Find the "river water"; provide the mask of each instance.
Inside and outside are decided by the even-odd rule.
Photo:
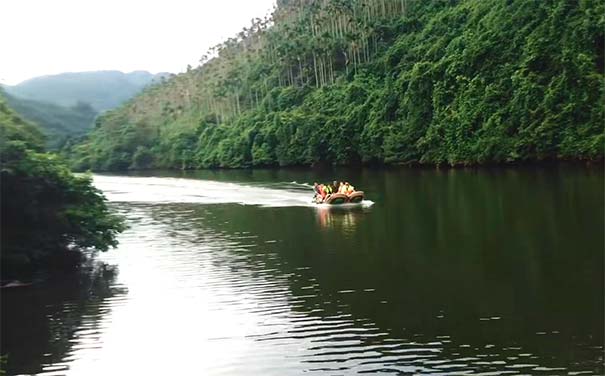
[[[80,375],[257,375],[390,373],[444,375],[603,374],[604,290],[604,178],[602,169],[573,166],[467,170],[336,170],[332,171],[286,170],[156,172],[127,176],[95,175],[94,182],[107,196],[113,209],[126,217],[129,229],[120,235],[118,248],[97,256],[80,275],[23,288],[5,289],[2,294],[2,354],[8,353],[7,374]],[[319,208],[310,204],[312,181],[335,178],[348,179],[367,195],[363,206],[340,209]]]

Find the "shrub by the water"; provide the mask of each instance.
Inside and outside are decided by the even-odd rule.
[[[3,278],[10,278],[41,269],[53,267],[70,268],[77,266],[81,249],[92,248],[103,251],[116,244],[116,236],[123,228],[122,220],[110,212],[102,195],[92,184],[89,176],[75,176],[57,155],[42,152],[44,140],[40,132],[34,125],[24,120],[10,110],[0,95],[0,153],[1,169],[0,173],[1,191],[1,254]]]

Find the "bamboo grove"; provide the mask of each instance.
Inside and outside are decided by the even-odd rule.
[[[64,151],[75,168],[102,170],[153,168],[193,168],[376,163],[479,164],[551,159],[603,159],[603,127],[603,37],[605,7],[603,1],[565,0],[536,2],[521,0],[450,1],[386,0],[280,0],[270,16],[255,19],[235,37],[210,49],[201,58],[200,65],[151,87],[120,108],[98,117],[95,130],[85,139],[68,144]]]

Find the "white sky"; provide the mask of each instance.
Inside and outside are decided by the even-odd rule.
[[[244,27],[249,25],[252,18],[265,16],[273,8],[274,0],[12,0],[0,0],[0,34],[2,41],[0,63],[0,83],[13,85],[29,78],[42,75],[93,70],[120,70],[126,72],[137,70],[147,70],[153,73],[166,71],[176,73],[184,71],[187,65],[198,66],[200,58],[208,48],[234,35]]]

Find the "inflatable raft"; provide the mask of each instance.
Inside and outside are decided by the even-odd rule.
[[[356,191],[348,195],[340,193],[335,193],[328,196],[324,201],[320,201],[316,200],[315,203],[317,204],[321,204],[338,205],[350,203],[360,203],[364,198],[364,191]]]

